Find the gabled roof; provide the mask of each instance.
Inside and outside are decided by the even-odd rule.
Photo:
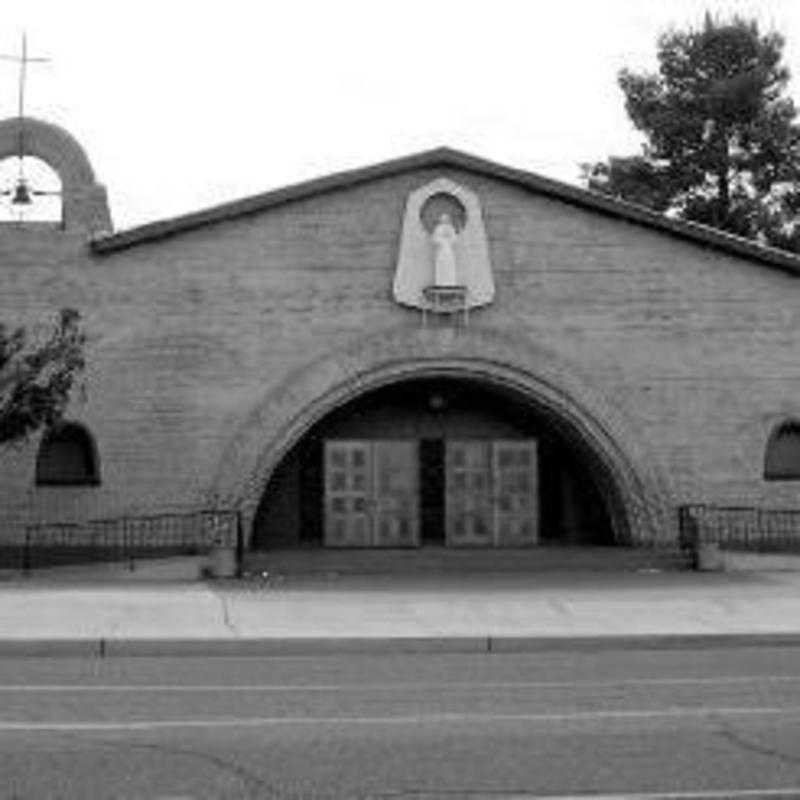
[[[102,255],[217,223],[261,212],[280,205],[331,191],[353,187],[372,180],[389,177],[415,169],[457,168],[509,182],[538,194],[640,225],[726,252],[785,270],[800,277],[800,256],[770,247],[699,224],[672,219],[645,207],[529,172],[513,168],[450,148],[443,147],[361,168],[336,173],[183,215],[149,223],[95,239],[91,245],[93,252]]]

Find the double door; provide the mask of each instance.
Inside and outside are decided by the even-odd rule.
[[[420,544],[419,447],[415,440],[328,440],[325,444],[325,545],[331,547],[414,547]],[[536,440],[447,440],[445,444],[444,516],[446,545],[456,547],[511,547],[535,544],[538,539],[538,468]]]
[[[538,541],[538,469],[536,440],[464,440],[446,442],[446,482],[445,523],[447,544],[456,547],[516,547],[534,544]]]
[[[418,442],[403,440],[360,441],[350,440],[327,440],[325,444],[325,495],[324,504],[325,526],[325,545],[331,547],[413,547],[419,545],[418,482]]]

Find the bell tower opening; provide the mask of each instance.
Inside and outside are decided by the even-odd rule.
[[[27,237],[27,224],[57,223],[58,229],[68,234],[74,233],[89,238],[112,233],[113,227],[105,188],[97,182],[91,164],[81,146],[67,131],[52,124],[28,117],[0,120],[0,220],[17,224],[4,227],[4,234],[9,237],[18,234]]]
[[[19,223],[38,222],[63,223],[62,200],[62,185],[58,175],[44,160],[28,155],[7,158],[0,161],[0,223],[12,222]]]

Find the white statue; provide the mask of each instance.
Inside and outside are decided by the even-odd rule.
[[[435,250],[434,275],[434,286],[459,286],[455,253],[455,242],[458,234],[449,215],[443,212],[431,235]]]
[[[441,288],[463,288],[464,307],[469,309],[487,305],[493,301],[495,291],[490,254],[480,198],[468,188],[444,177],[439,177],[410,192],[406,200],[392,291],[395,301],[408,307],[434,312],[428,291],[444,284]],[[432,217],[425,213],[427,202],[443,194],[452,196],[451,208],[461,208],[455,212],[440,205]]]

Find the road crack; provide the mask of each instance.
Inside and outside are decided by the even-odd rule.
[[[716,718],[717,728],[716,733],[738,748],[750,752],[776,759],[784,763],[795,765],[800,764],[800,755],[794,755],[783,752],[777,748],[767,746],[751,740],[747,738],[736,730],[731,726]]]
[[[232,621],[228,600],[223,594],[215,594],[220,604],[222,615],[222,621],[224,626],[233,634],[238,637],[240,633]]]

